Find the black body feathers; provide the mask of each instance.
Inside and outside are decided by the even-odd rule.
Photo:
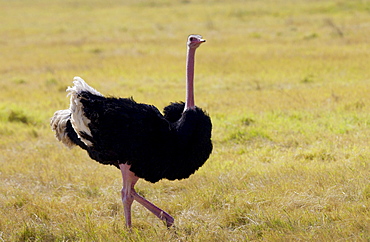
[[[83,132],[79,133],[79,136],[91,142],[89,146],[82,142],[73,128],[69,120],[66,125],[66,131],[71,141],[87,151],[91,158],[103,164],[109,164],[117,167],[121,163],[131,164],[131,170],[137,176],[153,183],[163,178],[171,180],[187,178],[203,165],[212,151],[211,133],[212,125],[209,116],[200,108],[191,109],[184,112],[184,103],[174,103],[164,108],[164,115],[161,114],[157,108],[151,105],[137,103],[131,98],[108,98],[83,91],[77,95],[83,106],[84,116],[91,121],[88,125],[91,135]]]

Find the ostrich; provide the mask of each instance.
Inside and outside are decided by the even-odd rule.
[[[138,194],[134,188],[139,178],[154,183],[164,178],[171,180],[187,178],[202,166],[209,157],[213,148],[211,138],[212,123],[207,113],[200,108],[195,106],[194,99],[194,63],[195,51],[205,40],[199,35],[190,35],[187,40],[186,81],[186,102],[172,103],[164,108],[163,116],[155,106],[135,102],[132,98],[123,98],[105,97],[79,77],[75,77],[73,82],[74,86],[66,88],[70,99],[70,109],[56,111],[50,123],[57,139],[70,148],[76,145],[87,151],[91,158],[103,164],[112,165],[121,170],[123,181],[123,187],[121,191],[126,227],[131,228],[131,206],[134,199],[159,218],[164,221],[169,228],[174,222],[174,218]]]

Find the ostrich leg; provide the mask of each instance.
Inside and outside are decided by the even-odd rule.
[[[130,166],[126,164],[119,164],[122,175],[123,181],[123,187],[121,191],[123,205],[124,207],[124,212],[126,224],[127,228],[131,228],[131,207],[134,200],[134,198],[132,195],[133,188],[139,178],[137,177],[129,170]]]
[[[132,194],[135,200],[145,207],[146,208],[156,216],[160,219],[166,222],[166,226],[169,227],[171,227],[172,226],[174,222],[174,218],[170,215],[150,202],[138,194],[132,188]]]
[[[130,165],[124,164],[120,164],[120,169],[122,174],[123,180],[123,187],[121,192],[122,196],[122,200],[124,208],[124,213],[127,227],[131,229],[131,207],[134,200],[138,202],[160,219],[166,222],[167,227],[171,227],[174,222],[174,218],[167,213],[150,202],[135,192],[134,187],[139,178],[134,173],[129,170]]]

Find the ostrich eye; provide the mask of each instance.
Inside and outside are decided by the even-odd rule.
[[[195,39],[196,38],[192,37],[191,36],[190,41],[194,41]]]

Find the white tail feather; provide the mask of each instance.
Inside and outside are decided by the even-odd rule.
[[[80,101],[79,93],[84,92],[89,92],[95,95],[104,96],[93,88],[88,85],[82,78],[78,77],[74,77],[74,82],[73,80],[74,87],[68,87],[66,91],[69,92],[67,96],[70,96],[70,107],[69,109],[71,113],[71,123],[78,136],[81,140],[83,142],[88,146],[92,146],[92,142],[88,140],[81,137],[79,134],[83,132],[90,136],[92,136],[91,132],[88,125],[91,121],[85,116],[83,109],[83,105]]]
[[[50,124],[52,128],[53,131],[55,131],[55,135],[57,139],[67,146],[67,147],[72,148],[74,144],[70,139],[66,131],[66,125],[71,116],[71,112],[68,108],[67,110],[60,110],[55,112],[51,120]]]
[[[92,93],[92,94],[100,96],[104,96],[102,94],[95,89],[90,86],[81,78],[76,76],[74,79],[73,84],[75,85],[72,87],[68,87],[66,91],[70,93],[67,95],[71,95],[76,94],[83,92],[83,91]]]

